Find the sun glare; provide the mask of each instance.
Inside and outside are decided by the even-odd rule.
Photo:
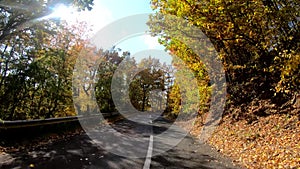
[[[66,6],[67,5],[61,4],[57,4],[56,6],[52,8],[53,12],[50,14],[42,18],[43,19],[59,19],[69,21],[67,20],[72,20],[74,16],[73,15],[75,11],[74,8]]]

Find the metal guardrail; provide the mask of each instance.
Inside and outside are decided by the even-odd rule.
[[[81,120],[93,119],[101,116],[98,114],[95,115],[83,116],[82,115],[78,116],[63,117],[57,118],[40,119],[30,120],[25,120],[7,121],[0,121],[0,129],[5,129],[20,128],[37,126],[41,126],[55,124],[66,123],[71,122],[75,122]],[[117,112],[114,112],[110,113],[102,113],[102,116],[105,117],[105,118],[114,116],[118,114]]]

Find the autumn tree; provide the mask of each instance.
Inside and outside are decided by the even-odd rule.
[[[221,60],[225,70],[229,96],[229,102],[235,104],[249,103],[254,99],[271,99],[276,103],[281,104],[293,96],[299,89],[299,37],[299,16],[299,2],[294,0],[290,1],[279,1],[275,0],[257,1],[232,1],[216,0],[212,1],[166,0],[152,0],[152,7],[158,12],[150,17],[149,25],[153,35],[160,36],[160,42],[173,54],[181,59],[194,71],[196,75],[204,84],[206,83],[204,91],[209,92],[210,90],[209,78],[205,72],[210,67],[204,67],[206,61],[200,60],[193,50],[188,46],[174,37],[174,32],[184,32],[190,26],[195,27],[202,31],[209,39],[213,44],[218,54],[217,58],[210,58]],[[187,22],[186,27],[181,27],[173,23],[168,20],[168,15],[175,16]],[[182,34],[189,38],[197,40],[197,34]]]
[[[130,87],[130,93],[129,91],[131,102],[135,108],[141,111],[149,110],[150,106],[151,106],[150,99],[151,91],[155,90],[159,90],[163,92],[166,92],[166,86],[169,84],[166,84],[166,65],[159,62],[159,60],[151,57],[149,57],[141,60],[141,61],[137,66],[138,69],[141,69],[141,71],[137,73],[131,82]],[[164,97],[162,93],[160,92],[153,92],[152,98],[153,96],[154,98],[156,93],[156,95],[161,94],[157,97],[163,98]],[[156,105],[152,105],[152,107],[161,107],[160,102]],[[153,101],[152,104],[155,104]]]
[[[6,120],[25,119],[46,118],[59,116],[74,115],[71,107],[72,103],[71,84],[72,66],[76,59],[73,54],[77,41],[81,39],[64,24],[60,24],[55,20],[42,20],[42,18],[51,12],[51,8],[60,1],[12,1],[6,2],[0,1],[0,40],[1,44],[0,48],[1,52],[0,69],[0,99],[1,103],[0,112],[0,118]],[[88,9],[92,5],[92,1],[85,2],[69,1],[63,2],[69,4],[73,3],[80,10]]]
[[[122,62],[125,57],[129,55],[129,53],[128,52],[124,52],[120,55],[118,50],[114,50],[110,51],[102,51],[102,54],[100,55],[99,56],[101,60],[99,64],[98,70],[97,73],[97,80],[98,80],[95,87],[96,93],[96,98],[98,102],[100,109],[101,112],[112,112],[116,111],[113,99],[112,98],[111,90],[112,79],[115,71],[118,67],[118,65]]]

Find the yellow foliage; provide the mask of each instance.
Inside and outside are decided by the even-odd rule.
[[[277,60],[283,62],[279,64],[279,69],[281,73],[280,78],[280,80],[275,88],[276,90],[276,92],[283,92],[288,94],[291,92],[291,88],[290,87],[298,85],[293,83],[299,83],[299,69],[300,59],[300,55],[299,53],[295,53],[294,51],[289,53],[286,51],[284,51],[279,57],[275,57],[274,61],[275,60]]]

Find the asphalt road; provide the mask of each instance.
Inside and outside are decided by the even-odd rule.
[[[161,117],[153,121],[146,115],[135,116],[133,120],[122,120],[111,125],[109,129],[101,127],[95,128],[86,133],[45,145],[12,153],[0,153],[0,168],[7,169],[16,168],[57,169],[109,169],[111,168],[116,169],[127,168],[131,169],[168,168],[185,168],[206,169],[219,168],[221,169],[240,168],[232,163],[230,159],[224,157],[213,149],[208,145],[200,143],[189,135],[185,136],[184,131],[177,127],[169,128],[173,124]],[[142,124],[136,122],[136,121],[144,122]]]

